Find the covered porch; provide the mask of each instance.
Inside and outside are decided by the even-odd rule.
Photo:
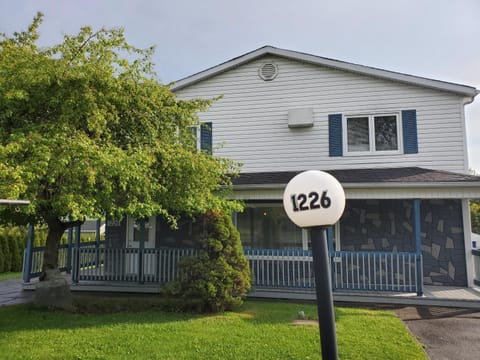
[[[478,288],[426,285],[419,281],[421,259],[414,253],[386,253],[370,251],[359,252],[347,251],[330,251],[330,260],[335,301],[404,304],[415,304],[470,307],[480,308],[480,294]],[[74,291],[124,292],[137,293],[159,293],[165,283],[179,276],[176,265],[184,256],[195,256],[197,250],[192,248],[130,249],[107,249],[103,241],[84,243],[80,243],[76,234],[81,232],[77,227],[71,248],[64,244],[59,254],[59,265],[71,283]],[[312,256],[310,250],[248,249],[244,249],[251,268],[253,279],[251,297],[308,300],[315,300]],[[43,256],[43,248],[31,248],[31,257],[25,251],[24,284],[25,289],[32,289],[40,272]],[[480,250],[472,250],[476,284],[480,284]],[[107,264],[118,264],[115,269]]]
[[[464,288],[471,287],[480,280],[478,252],[471,249],[470,232],[463,229],[470,229],[468,198],[480,196],[479,178],[462,175],[416,168],[400,169],[372,169],[349,171],[337,171],[333,174],[342,182],[347,194],[347,207],[341,221],[329,230],[329,260],[332,272],[333,292],[361,292],[423,294],[425,285],[447,286]],[[149,285],[160,288],[178,276],[176,265],[184,256],[195,256],[197,251],[192,245],[196,230],[186,222],[182,230],[174,232],[164,226],[158,218],[152,217],[142,224],[130,219],[106,222],[106,242],[82,243],[79,239],[80,228],[72,233],[59,261],[67,272],[71,272],[73,284],[94,283],[126,285],[141,288]],[[246,203],[245,211],[234,216],[234,222],[240,232],[243,245],[251,269],[254,291],[270,289],[287,293],[312,291],[314,285],[309,232],[295,227],[284,214],[281,203],[285,184],[296,172],[243,174],[235,180],[234,195]],[[41,268],[42,249],[34,249],[30,244],[26,249],[24,278],[27,283]]]
[[[127,289],[131,292],[142,292],[146,289],[160,289],[167,282],[176,279],[179,275],[175,265],[185,256],[195,256],[198,250],[185,248],[133,249],[129,248],[115,249],[105,248],[105,243],[101,241],[97,243],[75,243],[69,251],[68,245],[61,247],[59,257],[59,267],[69,275],[73,285],[107,291],[117,288]],[[360,252],[346,251],[330,251],[330,263],[332,271],[332,283],[334,292],[339,294],[354,293],[397,293],[423,295],[425,287],[422,280],[422,257],[414,253],[392,253],[369,251]],[[245,253],[250,265],[253,281],[253,296],[268,294],[273,297],[287,297],[297,294],[301,297],[308,298],[314,295],[313,261],[310,250],[250,249],[245,249]],[[32,248],[31,256],[25,255],[24,280],[27,285],[40,273],[43,257],[43,248]],[[480,281],[480,252],[474,250],[476,275]]]

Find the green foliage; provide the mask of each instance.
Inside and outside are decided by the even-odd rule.
[[[228,174],[237,173],[237,166],[230,161],[199,152],[191,145],[191,132],[187,131],[190,126],[198,124],[196,113],[206,109],[212,101],[205,100],[177,100],[168,87],[158,82],[151,59],[154,48],[139,49],[127,43],[122,29],[102,29],[95,31],[89,27],[83,27],[77,35],[65,35],[62,43],[50,47],[40,48],[36,44],[43,15],[38,13],[27,31],[16,33],[12,35],[0,34],[0,176],[0,198],[29,199],[32,205],[15,210],[6,206],[1,212],[0,217],[20,223],[42,223],[47,225],[52,235],[52,241],[58,242],[65,229],[88,217],[97,218],[106,214],[114,219],[129,215],[138,218],[159,214],[175,224],[175,213],[195,214],[211,208],[232,209],[238,205],[220,196],[219,190],[231,185]]]
[[[185,310],[193,310],[201,312],[219,312],[240,305],[250,289],[250,270],[241,245],[239,233],[234,226],[230,216],[220,211],[209,211],[197,220],[203,230],[199,242],[199,255],[195,257],[188,257],[181,261],[178,266],[182,276],[180,280],[169,283],[166,288],[166,294],[177,299],[177,308]]]
[[[7,272],[18,272],[22,270],[23,264],[23,253],[27,237],[26,229],[22,227],[0,227],[0,273]]]
[[[480,234],[480,201],[478,200],[472,200],[470,203],[471,220],[471,224],[472,232],[479,234]]]
[[[4,280],[17,279],[21,279],[23,274],[21,273],[23,272],[7,272],[5,273],[0,273],[0,281]]]

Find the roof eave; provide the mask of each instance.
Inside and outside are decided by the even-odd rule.
[[[203,80],[207,79],[221,73],[263,56],[269,54],[295,60],[342,70],[351,72],[409,84],[450,92],[473,98],[480,92],[475,88],[470,86],[452,83],[420,77],[381,69],[341,61],[289,50],[281,49],[269,46],[265,46],[258,49],[213,67],[177,81],[170,88],[174,92]]]
[[[342,186],[347,189],[361,189],[384,188],[443,188],[447,187],[454,188],[480,188],[480,182],[370,182],[368,183],[343,183]],[[252,190],[279,189],[283,188],[288,184],[244,184],[240,185],[234,185],[233,190]]]

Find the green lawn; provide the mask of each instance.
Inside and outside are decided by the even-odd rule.
[[[151,310],[136,312],[121,312],[106,314],[74,314],[57,311],[36,310],[29,305],[0,307],[0,350],[2,359],[296,359],[320,359],[318,326],[293,325],[292,321],[302,309],[308,317],[316,317],[316,309],[314,305],[249,301],[237,311],[214,315],[202,315],[171,313]],[[427,359],[423,350],[409,333],[403,323],[392,312],[345,308],[336,308],[338,348],[340,359]]]
[[[16,279],[21,279],[22,277],[22,272],[9,272],[5,273],[0,273],[0,282],[1,280]]]

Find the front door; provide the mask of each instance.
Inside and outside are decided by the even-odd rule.
[[[127,243],[127,248],[133,251],[127,251],[125,260],[126,264],[126,274],[138,274],[139,268],[139,256],[141,256],[140,252],[132,249],[139,249],[140,247],[141,231],[141,223],[140,219],[134,219],[128,216],[127,223],[127,235],[126,239]],[[155,216],[153,216],[145,220],[145,230],[143,249],[155,249]],[[156,258],[153,251],[150,253],[143,253],[143,269],[144,275],[153,275],[155,272],[156,264],[155,260]]]

